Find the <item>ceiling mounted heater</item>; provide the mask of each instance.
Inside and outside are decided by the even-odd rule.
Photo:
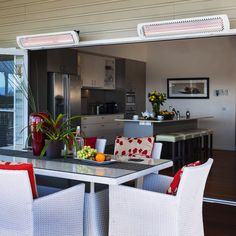
[[[65,47],[76,46],[79,44],[79,36],[77,31],[66,31],[64,32],[60,32],[50,33],[31,35],[21,36],[17,36],[16,40],[19,47],[23,49],[40,49]]]
[[[147,23],[142,23],[137,26],[138,35],[143,38],[152,38],[162,36],[185,35],[213,33],[220,32],[224,32],[230,29],[229,19],[228,19],[227,15],[217,15],[215,16],[196,17],[194,18],[180,19],[167,21],[163,21]]]

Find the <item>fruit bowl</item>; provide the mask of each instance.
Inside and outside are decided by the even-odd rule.
[[[168,111],[164,110],[166,111],[160,111],[159,115],[163,116],[164,118],[164,120],[172,120],[174,117],[175,113],[173,112]]]
[[[98,162],[106,162],[111,161],[111,155],[106,154],[102,153],[98,153],[96,149],[92,148],[89,146],[84,146],[82,149],[77,152],[77,156],[76,159],[91,161]]]
[[[97,150],[93,148],[92,148],[89,146],[84,146],[82,149],[77,151],[77,158],[80,159],[85,159],[94,160],[95,157],[97,153]]]

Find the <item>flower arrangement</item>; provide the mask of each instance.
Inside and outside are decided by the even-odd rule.
[[[152,91],[154,92],[148,93],[148,99],[150,103],[151,101],[153,112],[155,115],[156,117],[159,114],[160,110],[160,105],[164,105],[163,104],[166,100],[166,95],[165,93],[161,93],[156,91]]]

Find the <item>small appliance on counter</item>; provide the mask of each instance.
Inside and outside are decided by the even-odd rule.
[[[105,103],[90,103],[89,106],[89,115],[93,115],[110,114],[115,114],[119,112],[118,104],[115,102],[109,102]]]
[[[89,105],[88,114],[91,115],[97,115],[104,114],[106,113],[104,104],[102,103],[90,103]]]
[[[96,115],[105,114],[106,114],[106,109],[104,104],[102,102],[101,104],[97,104],[96,107]]]
[[[109,102],[105,103],[105,106],[106,114],[114,114],[119,112],[118,105],[116,102]]]

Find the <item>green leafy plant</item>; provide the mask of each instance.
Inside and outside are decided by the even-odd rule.
[[[39,115],[43,120],[38,123],[36,127],[36,130],[41,132],[45,134],[47,141],[44,147],[41,152],[41,153],[40,157],[44,155],[50,143],[54,141],[62,141],[66,148],[65,157],[68,153],[69,147],[71,144],[76,146],[76,149],[78,149],[78,144],[76,139],[76,135],[75,128],[71,128],[71,121],[75,119],[77,119],[81,116],[75,116],[65,120],[66,114],[59,114],[54,120],[51,116],[47,117],[47,116],[43,114],[39,114]]]

